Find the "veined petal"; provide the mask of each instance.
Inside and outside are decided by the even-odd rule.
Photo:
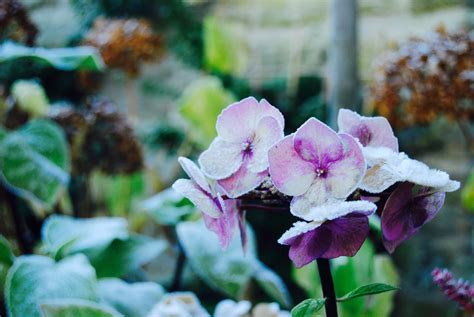
[[[281,129],[283,130],[285,126],[285,123],[284,118],[282,114],[277,108],[273,106],[265,99],[261,99],[259,103],[259,104],[262,109],[262,117],[265,116],[270,116],[276,119],[280,125]]]
[[[381,221],[384,247],[391,253],[404,241],[411,237],[426,223],[433,219],[444,204],[445,192],[430,192],[430,188],[424,187],[417,194],[413,193],[414,184],[406,182],[397,187],[390,196],[386,203],[382,214]]]
[[[210,217],[206,214],[203,214],[203,219],[208,229],[216,233],[219,239],[222,249],[226,249],[231,241],[237,225],[238,210],[236,204],[235,200],[225,200],[220,199],[220,202],[223,207],[223,212],[219,218],[214,218]]]
[[[311,185],[316,176],[313,164],[302,159],[294,149],[293,144],[293,135],[289,135],[274,145],[268,152],[269,168],[270,175],[273,183],[278,190],[287,195],[294,196],[301,195],[306,192]]]
[[[231,198],[236,198],[254,189],[260,185],[268,174],[266,170],[262,172],[258,173],[251,172],[248,167],[248,161],[244,161],[240,168],[233,174],[229,177],[224,179],[218,180],[218,184],[226,195]]]
[[[217,119],[216,126],[217,133],[219,137],[226,141],[239,143],[244,142],[250,137],[252,136],[257,126],[256,118],[259,105],[258,101],[252,97],[248,97],[230,105],[223,110]]]
[[[188,179],[177,179],[171,187],[178,193],[187,198],[195,205],[198,210],[212,218],[217,218],[221,216],[222,212],[221,208],[217,199],[213,199],[210,194],[203,191],[199,185],[193,181]]]
[[[321,165],[325,165],[333,161],[340,159],[343,154],[343,145],[339,137],[335,131],[322,122],[314,118],[310,118],[295,132],[294,139],[294,147],[297,153],[305,160]]]
[[[368,216],[372,215],[377,209],[377,207],[374,203],[367,201],[360,200],[358,201],[338,201],[329,203],[316,207],[312,207],[310,211],[302,218],[308,221],[313,221],[320,222],[328,220],[332,220],[352,213],[356,213]]]
[[[331,196],[338,199],[344,199],[350,195],[358,186],[364,175],[366,170],[366,162],[360,146],[356,140],[351,136],[347,134],[340,134],[340,137],[344,145],[344,152],[340,160],[332,162],[329,166],[326,178],[325,179]]]
[[[301,218],[306,219],[308,214],[310,213],[311,208],[324,204],[331,200],[333,200],[330,195],[324,179],[320,178],[316,178],[307,191],[302,195],[297,196],[293,197],[290,206],[290,212],[294,215]]]
[[[257,128],[255,138],[253,142],[253,152],[249,162],[248,168],[253,172],[258,173],[263,171],[268,168],[268,151],[273,145],[284,137],[283,129],[278,122],[274,117],[267,116],[262,118],[259,122]]]
[[[331,259],[341,256],[351,256],[355,255],[362,245],[366,238],[369,232],[369,225],[367,216],[360,214],[350,214],[339,218],[321,223],[317,222],[313,222],[306,225],[297,222],[295,228],[288,231],[279,239],[279,243],[290,246],[289,256],[296,266],[299,268],[319,258]]]
[[[205,191],[211,193],[211,189],[209,183],[200,169],[196,164],[187,158],[185,157],[180,157],[179,156],[178,161],[183,169],[189,177]]]
[[[359,140],[363,146],[380,147],[386,147],[398,153],[398,140],[395,136],[391,127],[387,119],[383,117],[364,117],[354,112],[347,109],[340,109],[338,116],[338,124],[340,132],[345,132],[359,139]]]
[[[201,154],[198,161],[202,168],[203,173],[209,178],[217,180],[227,178],[238,170],[242,164],[243,158],[241,144],[229,142],[217,137],[211,144],[208,149]]]

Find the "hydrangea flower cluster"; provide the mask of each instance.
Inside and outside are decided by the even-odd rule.
[[[192,201],[203,214],[206,225],[217,234],[223,247],[228,245],[236,228],[240,228],[242,241],[245,246],[245,201],[259,199],[262,209],[275,201],[286,206],[293,215],[301,219],[282,235],[278,242],[290,247],[289,256],[298,268],[320,258],[329,259],[341,256],[352,256],[356,254],[369,234],[369,217],[376,212],[381,213],[383,241],[387,250],[392,253],[397,246],[415,234],[423,225],[434,217],[443,205],[445,193],[459,189],[459,182],[451,180],[447,173],[432,169],[423,163],[409,158],[405,153],[399,151],[398,142],[388,121],[382,117],[363,117],[352,111],[343,109],[338,113],[338,133],[316,118],[310,118],[294,133],[284,136],[284,119],[281,113],[264,99],[258,101],[251,96],[225,108],[216,121],[217,136],[206,151],[199,157],[199,166],[185,158],[178,159],[190,180],[181,179],[176,181],[173,188]]]

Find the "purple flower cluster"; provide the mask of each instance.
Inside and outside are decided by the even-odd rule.
[[[411,159],[398,149],[398,142],[388,121],[382,117],[363,117],[352,111],[343,109],[339,112],[338,120],[339,132],[335,131],[316,118],[310,118],[294,133],[284,136],[284,116],[265,100],[258,101],[250,97],[229,106],[219,115],[216,126],[217,136],[208,148],[199,157],[199,166],[184,157],[178,160],[190,178],[177,180],[173,186],[175,190],[191,200],[202,213],[207,227],[217,234],[223,247],[228,245],[236,228],[240,228],[242,240],[245,245],[245,222],[241,203],[246,195],[271,181],[271,191],[285,197],[290,212],[302,220],[297,222],[279,239],[279,243],[290,247],[289,256],[298,268],[316,259],[355,255],[369,234],[369,218],[377,209],[382,210],[381,220],[384,245],[389,252],[393,252],[398,245],[409,238],[436,215],[444,203],[445,193],[459,189],[459,182],[452,181],[447,173],[431,169],[421,162]]]
[[[455,280],[451,272],[446,269],[435,268],[432,272],[433,280],[450,300],[457,302],[460,308],[466,312],[474,315],[474,287],[469,282],[462,279]]]

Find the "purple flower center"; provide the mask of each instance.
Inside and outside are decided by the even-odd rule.
[[[251,141],[247,140],[248,141],[243,142],[241,146],[242,150],[242,153],[244,157],[249,156],[251,156],[253,152],[253,145]]]
[[[326,170],[322,168],[319,168],[319,167],[315,169],[316,176],[319,177],[324,178],[327,174]]]

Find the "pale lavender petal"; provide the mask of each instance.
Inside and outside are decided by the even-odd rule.
[[[276,119],[280,125],[280,126],[283,130],[285,126],[285,123],[284,118],[282,114],[277,108],[273,106],[265,99],[261,99],[259,103],[261,108],[263,108],[263,115],[261,116],[270,116]]]
[[[278,190],[287,195],[294,196],[301,195],[308,190],[316,176],[313,164],[302,159],[294,149],[293,144],[293,135],[289,135],[281,140],[270,149],[268,155],[270,175],[273,183]]]
[[[220,200],[221,204],[223,210],[219,218],[213,218],[203,213],[203,217],[205,224],[209,230],[215,232],[219,239],[222,248],[226,249],[231,241],[238,221],[238,215],[237,202],[234,200]]]
[[[254,189],[259,186],[268,175],[268,173],[266,170],[262,172],[258,173],[254,173],[249,170],[248,165],[248,160],[245,160],[239,169],[233,174],[229,177],[224,179],[218,180],[218,184],[226,195],[231,198],[236,198]]]
[[[211,217],[216,218],[220,217],[221,213],[218,200],[214,198],[212,198],[210,194],[202,190],[200,186],[192,180],[186,179],[177,179],[171,187],[178,193],[187,198],[195,205],[198,210],[207,215]]]
[[[404,241],[411,237],[426,223],[433,219],[444,204],[445,192],[440,192],[432,193],[429,188],[423,188],[414,195],[413,190],[414,184],[406,182],[399,185],[390,196],[385,205],[382,215],[381,220],[384,247],[391,253]]]
[[[240,144],[228,142],[217,136],[211,144],[208,149],[201,154],[198,160],[204,174],[211,179],[223,179],[229,177],[241,167],[243,159],[242,148]]]
[[[314,118],[310,118],[295,132],[294,141],[294,147],[296,151],[304,160],[312,162],[317,165],[324,166],[333,161],[340,159],[343,153],[343,145],[339,137],[335,131],[322,122]]]
[[[301,218],[306,219],[308,214],[310,213],[311,208],[327,203],[331,198],[325,181],[321,178],[315,178],[314,182],[313,182],[309,188],[304,194],[297,196],[293,197],[290,206],[290,212],[294,215]]]
[[[285,233],[279,241],[282,244],[290,246],[289,257],[298,268],[310,263],[315,260],[321,258],[330,259],[342,256],[354,256],[360,248],[367,237],[369,232],[369,224],[367,216],[360,214],[354,213],[333,220],[327,221],[321,224],[316,222],[312,225],[315,229],[311,229],[311,224],[302,230],[295,230],[294,233],[303,232],[292,237],[290,234]]]
[[[351,136],[347,134],[340,134],[340,137],[344,145],[344,153],[340,159],[331,163],[328,168],[327,175],[325,179],[331,196],[337,199],[344,199],[350,195],[358,186],[364,175],[366,170],[366,162],[360,146],[356,140]]]
[[[308,221],[313,221],[320,222],[328,220],[332,220],[346,215],[351,213],[355,213],[362,214],[368,216],[372,215],[377,209],[377,207],[374,203],[367,201],[360,200],[356,201],[338,201],[329,203],[315,207],[312,207],[309,212],[302,218]]]
[[[255,138],[252,144],[252,153],[250,157],[249,162],[248,168],[253,172],[258,173],[263,171],[268,168],[268,152],[271,147],[280,140],[284,137],[283,129],[275,118],[267,116],[262,118],[259,122],[257,128]]]
[[[205,191],[211,193],[211,187],[210,189],[209,183],[200,169],[196,164],[187,158],[185,157],[180,157],[179,156],[178,161],[183,169],[189,177]]]
[[[217,120],[216,127],[218,136],[227,141],[241,143],[247,141],[248,138],[252,136],[257,126],[257,116],[259,105],[258,101],[252,97],[248,97],[230,105],[222,111]]]
[[[398,142],[389,123],[385,117],[364,117],[354,112],[347,109],[340,109],[338,116],[338,124],[340,132],[345,132],[359,139],[360,143],[364,146],[379,147],[386,147],[394,151],[398,152]]]

